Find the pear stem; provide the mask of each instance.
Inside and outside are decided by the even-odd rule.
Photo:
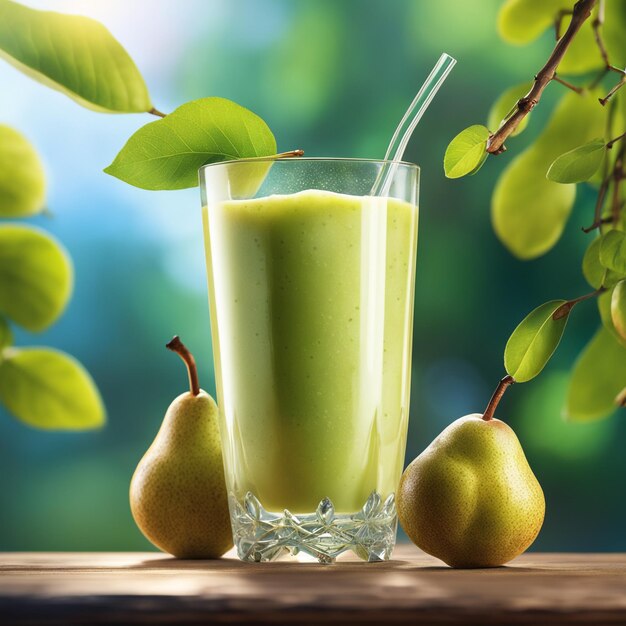
[[[495,411],[504,393],[508,387],[516,382],[512,376],[508,375],[503,378],[500,381],[490,400],[488,405],[482,417],[483,420],[488,421],[492,419]]]
[[[285,152],[276,154],[273,158],[279,159],[284,158],[295,158],[302,157],[304,154],[304,150],[300,149],[296,149],[289,151]]]
[[[188,373],[191,393],[195,396],[199,395],[200,389],[197,368],[195,360],[192,354],[183,343],[178,336],[174,336],[171,341],[166,344],[166,348],[178,354],[185,363]]]

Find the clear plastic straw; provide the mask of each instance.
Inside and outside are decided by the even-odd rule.
[[[455,59],[448,54],[443,53],[429,75],[412,102],[398,126],[391,140],[385,155],[385,161],[391,161],[383,166],[372,189],[372,196],[387,196],[397,167],[397,162],[401,161],[411,136],[424,113],[441,86],[456,63]]]

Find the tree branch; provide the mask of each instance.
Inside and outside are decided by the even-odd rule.
[[[604,176],[601,184],[599,188],[594,211],[594,221],[591,226],[582,228],[583,232],[588,233],[598,228],[603,224],[610,222],[611,220],[606,220],[601,217],[603,203],[612,177],[612,173]]]
[[[577,0],[572,11],[572,18],[564,35],[560,38],[543,68],[537,73],[533,85],[528,93],[518,101],[515,112],[501,124],[500,128],[489,137],[486,150],[491,154],[499,154],[505,150],[504,142],[517,128],[521,122],[530,112],[539,101],[544,90],[554,77],[557,69],[573,39],[584,23],[588,19],[597,0]]]
[[[604,44],[602,33],[602,29],[604,24],[605,10],[605,0],[599,0],[598,5],[598,10],[596,18],[592,21],[592,26],[595,40],[605,65],[605,69],[608,70],[611,64],[609,60],[608,53]]]
[[[565,317],[569,314],[573,307],[578,303],[597,296],[606,291],[606,287],[601,287],[596,290],[587,294],[580,296],[577,298],[570,300],[566,302],[556,309],[551,318],[556,321]]]

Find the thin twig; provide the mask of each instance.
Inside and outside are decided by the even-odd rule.
[[[608,53],[604,44],[602,33],[602,29],[604,24],[605,10],[605,0],[599,0],[597,14],[592,23],[593,32],[596,43],[605,65],[605,69],[608,70],[611,65],[609,61]]]
[[[607,142],[606,147],[609,149],[611,149],[615,143],[625,138],[626,138],[626,132],[624,132],[624,133]]]
[[[533,85],[528,93],[518,101],[514,113],[504,121],[497,131],[491,135],[488,141],[486,151],[492,154],[499,154],[505,150],[504,144],[506,140],[517,128],[521,122],[537,104],[544,90],[554,77],[558,67],[573,39],[584,23],[590,16],[596,0],[578,0],[575,4],[572,11],[572,18],[564,35],[560,38],[543,68],[537,73]]]
[[[605,66],[600,72],[596,78],[588,85],[587,89],[590,91],[592,90],[599,85],[607,74],[609,70]]]
[[[594,210],[594,221],[591,226],[582,228],[583,232],[588,233],[605,223],[601,216],[603,203],[611,181],[612,179],[612,173],[605,174],[599,188]]]
[[[604,78],[613,66],[611,65],[606,47],[604,43],[602,30],[603,30],[605,14],[605,0],[599,0],[597,14],[592,23],[592,27],[596,44],[603,61],[604,67],[597,77],[592,82],[589,86],[590,91],[591,90],[601,83]]]
[[[555,37],[557,41],[561,38],[561,30],[563,19],[567,16],[572,15],[572,9],[562,9],[557,12],[554,23],[555,33]]]
[[[599,98],[598,100],[604,107],[610,99],[626,82],[626,75],[622,75],[621,79],[608,93],[604,98]]]
[[[622,144],[614,165],[613,172],[613,192],[611,202],[611,211],[612,223],[616,226],[619,222],[621,207],[620,189],[624,176],[624,158],[626,150],[626,144]]]
[[[555,310],[551,318],[556,321],[565,317],[569,314],[573,307],[580,302],[590,299],[597,296],[606,291],[606,287],[600,287],[594,291],[575,298],[564,303]]]
[[[579,94],[581,94],[585,89],[582,87],[577,86],[563,79],[559,76],[556,73],[552,79],[561,84],[571,90]]]
[[[605,218],[600,218],[595,221],[591,226],[582,228],[582,231],[588,234],[594,230],[605,224],[612,223],[612,217],[603,217]]]
[[[160,111],[153,107],[147,112],[158,117],[164,118],[165,116],[166,118],[166,114]]]
[[[610,99],[626,82],[626,70],[611,64],[607,50],[602,35],[602,29],[604,24],[605,10],[605,0],[598,0],[598,10],[597,15],[592,24],[595,40],[605,66],[603,73],[592,83],[592,88],[599,84],[606,74],[610,71],[620,74],[621,78],[619,82],[614,86],[604,98],[599,98],[600,103],[605,106]]]
[[[582,227],[583,232],[588,233],[598,228],[602,229],[603,225],[612,221],[602,217],[602,210],[605,198],[612,178],[612,174],[609,170],[610,160],[609,156],[606,152],[602,161],[602,168],[601,183],[599,187],[594,210],[594,222],[588,227]],[[606,117],[604,136],[611,136],[613,132],[613,125],[616,108],[614,102],[609,107]]]

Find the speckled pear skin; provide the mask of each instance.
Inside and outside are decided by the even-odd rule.
[[[157,436],[137,467],[130,484],[130,500],[133,517],[144,535],[157,547],[179,558],[218,558],[233,546],[219,432],[217,404],[206,392],[201,391],[196,397],[188,392],[177,397],[169,407]]]
[[[533,542],[541,529],[545,512],[544,494],[528,463],[514,431],[505,423],[496,419],[485,421],[479,413],[460,418],[450,425],[406,469],[401,479],[397,500],[399,520],[407,535],[418,547],[453,567],[462,568],[493,567],[503,565],[526,550]]]

